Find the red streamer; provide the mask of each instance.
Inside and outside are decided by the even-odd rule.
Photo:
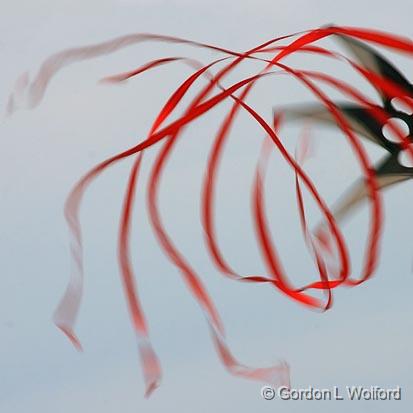
[[[131,156],[135,156],[125,194],[119,230],[118,249],[119,266],[132,324],[137,337],[148,395],[158,386],[161,378],[160,363],[150,341],[149,329],[138,295],[134,272],[131,264],[129,246],[132,214],[143,153],[159,141],[162,145],[151,170],[146,201],[152,226],[160,245],[169,259],[179,270],[188,288],[205,314],[218,355],[225,367],[232,374],[277,385],[289,385],[289,366],[284,362],[268,368],[254,368],[243,365],[233,356],[227,343],[222,320],[210,296],[195,270],[176,246],[164,227],[158,207],[158,190],[166,164],[185,127],[227,99],[232,101],[231,108],[220,125],[210,152],[202,189],[201,218],[205,233],[206,247],[216,268],[225,276],[235,281],[269,284],[292,299],[311,308],[324,311],[332,307],[334,289],[341,285],[355,286],[371,278],[377,266],[379,246],[383,220],[381,199],[376,177],[365,149],[339,109],[321,89],[316,82],[327,84],[362,106],[379,122],[383,123],[389,118],[385,111],[349,84],[326,73],[298,69],[280,62],[294,53],[301,52],[342,60],[386,96],[399,96],[408,106],[413,107],[412,101],[406,97],[406,91],[395,83],[360,65],[344,55],[313,44],[332,35],[342,35],[411,55],[413,54],[413,41],[388,33],[358,28],[329,26],[272,39],[245,52],[240,53],[216,46],[174,37],[149,34],[134,34],[114,39],[104,43],[62,51],[48,58],[43,64],[34,80],[30,82],[27,74],[20,77],[8,103],[9,114],[21,106],[33,107],[40,103],[52,78],[61,68],[75,62],[98,57],[144,41],[154,41],[182,44],[209,49],[225,56],[205,65],[188,57],[164,57],[145,63],[138,68],[103,78],[103,82],[121,82],[174,62],[182,62],[195,70],[171,95],[156,116],[146,138],[134,146],[99,163],[82,177],[69,194],[65,207],[65,214],[71,235],[72,272],[66,291],[55,313],[55,322],[79,350],[81,344],[73,331],[81,302],[83,286],[82,241],[79,211],[83,195],[92,181],[112,165]],[[308,151],[308,138],[304,138],[298,147],[295,159],[286,149],[279,136],[283,116],[277,115],[269,122],[246,101],[257,82],[278,74],[286,74],[307,88],[326,109],[337,124],[348,141],[361,168],[369,196],[371,218],[363,268],[360,278],[351,278],[351,264],[347,245],[334,216],[303,167]],[[266,137],[256,171],[252,192],[252,213],[258,243],[268,274],[240,274],[231,267],[220,250],[214,218],[215,188],[221,159],[231,129],[240,111],[246,112],[262,129]],[[276,149],[295,174],[296,201],[304,238],[313,258],[318,277],[306,286],[296,287],[286,273],[269,229],[265,210],[264,181],[271,148]],[[322,214],[326,227],[314,234],[308,228],[303,195],[303,186],[308,191]],[[230,73],[238,68],[246,59],[253,60],[265,66],[255,74],[225,88],[222,83]],[[205,82],[197,94],[174,121],[168,122],[170,115],[176,112],[186,94],[201,82]],[[390,125],[402,145],[413,154],[409,139],[395,125]],[[337,274],[332,274],[325,262],[326,254],[332,255],[336,251]],[[322,290],[327,298],[322,300],[310,294],[310,290]],[[272,54],[271,58],[262,58],[263,54]],[[221,69],[214,75],[213,70],[222,65]],[[288,45],[280,45],[280,41],[289,41]]]

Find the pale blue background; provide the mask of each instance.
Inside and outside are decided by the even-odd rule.
[[[150,325],[152,338],[163,365],[164,381],[150,400],[143,400],[144,390],[135,341],[128,318],[116,262],[117,222],[130,161],[123,162],[104,174],[86,195],[81,214],[84,227],[86,288],[77,330],[86,351],[79,355],[51,322],[51,315],[65,287],[69,266],[66,228],[62,211],[64,200],[72,184],[92,165],[143,138],[156,111],[178,83],[190,74],[180,63],[158,69],[119,88],[95,84],[100,77],[132,68],[154,58],[186,54],[208,61],[219,55],[190,48],[148,44],[129,48],[114,55],[69,67],[54,79],[42,104],[35,111],[21,111],[0,124],[0,253],[1,271],[0,308],[0,411],[6,413],[139,412],[274,412],[348,412],[406,412],[412,404],[412,287],[413,238],[411,221],[413,197],[411,182],[386,192],[386,222],[380,266],[374,279],[355,289],[337,291],[334,309],[324,314],[311,312],[267,287],[235,284],[222,278],[213,268],[203,247],[199,213],[199,189],[209,144],[228,104],[224,104],[189,127],[168,166],[161,192],[162,211],[168,229],[203,278],[226,323],[229,342],[239,360],[252,365],[267,365],[285,358],[291,365],[293,386],[331,387],[358,384],[403,387],[402,402],[265,402],[260,395],[261,384],[231,377],[218,361],[202,314],[174,268],[163,255],[155,241],[142,208],[143,190],[138,191],[139,200],[134,225],[134,256],[140,292]],[[2,0],[0,16],[1,102],[4,106],[15,77],[28,68],[33,74],[44,57],[63,48],[101,41],[130,32],[149,32],[176,35],[216,44],[241,51],[279,35],[332,23],[373,27],[413,37],[411,1],[372,2],[368,1],[179,1],[88,0],[82,1]],[[220,242],[231,263],[242,273],[264,271],[254,240],[249,211],[249,189],[263,132],[243,113],[233,130],[222,170],[217,214]],[[268,213],[285,265],[297,282],[316,275],[300,237],[293,190],[293,175],[276,155],[268,179]],[[317,129],[317,157],[308,163],[308,169],[330,204],[359,173],[345,139],[333,130]],[[269,116],[273,105],[314,99],[292,80],[285,77],[261,82],[249,101]],[[343,227],[353,254],[355,271],[359,270],[367,222],[367,207],[363,208]],[[324,61],[324,70],[340,73],[372,95],[371,89],[339,65]],[[321,60],[301,56],[288,62],[318,68]],[[412,81],[412,61],[394,56]],[[283,136],[293,150],[297,128],[289,128]],[[249,74],[254,67],[248,64],[233,80]],[[146,177],[154,151],[143,162]],[[375,158],[381,153],[370,147]]]

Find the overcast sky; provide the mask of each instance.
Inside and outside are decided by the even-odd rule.
[[[65,198],[75,181],[97,162],[142,140],[160,106],[191,71],[178,63],[158,69],[120,87],[97,84],[101,77],[131,69],[149,60],[166,56],[194,56],[206,63],[220,55],[187,47],[147,43],[127,48],[115,54],[65,68],[53,80],[42,103],[32,111],[20,111],[0,122],[0,195],[2,285],[0,292],[0,410],[6,413],[137,412],[237,412],[309,411],[406,412],[413,403],[412,266],[413,257],[411,215],[413,191],[410,183],[401,184],[384,195],[386,218],[379,268],[373,279],[356,288],[338,290],[332,310],[322,314],[305,309],[269,287],[236,284],[223,278],[213,267],[204,248],[199,213],[199,192],[208,151],[218,125],[230,105],[221,105],[189,127],[167,167],[161,189],[161,212],[169,232],[201,276],[222,315],[233,352],[245,364],[266,367],[282,359],[290,362],[292,387],[325,387],[353,385],[403,386],[402,402],[301,402],[263,401],[260,395],[261,384],[229,376],[218,360],[202,313],[171,263],[166,259],[154,238],[144,208],[144,186],[156,148],[145,158],[134,218],[133,258],[154,345],[162,362],[164,382],[148,401],[143,398],[144,389],[135,340],[130,325],[117,266],[116,249],[117,225],[130,162],[124,161],[103,174],[91,187],[82,204],[81,217],[84,231],[86,287],[77,329],[85,351],[78,354],[52,323],[51,316],[67,283],[69,272],[68,237],[62,210]],[[28,69],[33,76],[44,58],[61,49],[98,42],[128,33],[147,32],[179,36],[242,51],[274,37],[331,23],[375,28],[413,37],[411,2],[259,0],[254,1],[128,0],[60,0],[2,0],[0,16],[0,54],[1,58],[0,103],[3,108],[17,76]],[[220,245],[239,273],[265,272],[255,241],[250,216],[250,187],[263,133],[244,113],[233,128],[220,173],[217,215]],[[297,283],[317,276],[301,239],[294,195],[294,178],[279,156],[273,155],[268,178],[268,215],[286,268]],[[351,151],[341,135],[332,129],[313,129],[317,156],[308,162],[308,170],[330,204],[360,174]],[[273,106],[315,100],[304,88],[285,76],[260,82],[249,101],[269,116]],[[342,227],[354,259],[355,276],[360,269],[369,213],[364,206]],[[292,57],[291,63],[338,73],[374,97],[374,92],[341,65],[306,56]],[[413,64],[404,57],[388,54],[412,81]],[[298,128],[285,128],[284,141],[293,150]],[[231,81],[251,73],[259,67],[248,64]],[[382,154],[369,145],[375,159]],[[340,49],[332,40],[323,44]]]

